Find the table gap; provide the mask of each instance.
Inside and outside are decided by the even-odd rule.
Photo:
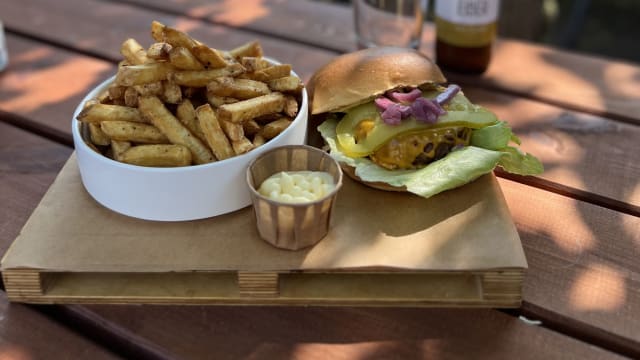
[[[125,359],[160,360],[173,359],[174,357],[165,350],[129,331],[104,319],[90,311],[77,305],[65,305],[59,304],[43,305],[23,304],[26,306],[75,333]]]
[[[533,326],[539,326],[581,341],[621,355],[636,359],[640,359],[640,348],[638,348],[638,344],[633,341],[611,333],[602,329],[552,311],[543,308],[529,302],[523,301],[521,308],[500,310],[506,314],[514,316],[522,316],[530,320],[539,320],[542,324]]]
[[[39,136],[68,147],[74,147],[73,143],[72,134],[64,132],[51,127],[44,126],[27,118],[15,114],[0,110],[0,121]]]

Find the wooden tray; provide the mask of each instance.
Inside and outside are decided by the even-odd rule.
[[[139,220],[114,213],[95,202],[83,188],[73,154],[2,260],[2,273],[9,300],[36,303],[152,303],[175,304],[250,304],[414,306],[515,307],[520,306],[522,284],[526,263],[521,243],[494,175],[487,175],[459,189],[446,192],[426,200],[410,194],[385,192],[368,188],[346,178],[338,198],[329,235],[314,247],[296,252],[276,249],[258,237],[251,208],[205,220],[168,223]]]

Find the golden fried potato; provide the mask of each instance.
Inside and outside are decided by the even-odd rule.
[[[303,87],[301,80],[295,76],[291,75],[288,76],[271,80],[268,81],[268,87],[274,91],[299,93]]]
[[[169,53],[169,61],[175,68],[185,70],[204,70],[204,65],[193,55],[189,49],[179,46],[173,47]]]
[[[220,52],[205,45],[201,44],[194,46],[191,50],[194,56],[208,69],[222,68],[229,65],[225,60]]]
[[[169,53],[172,48],[170,44],[163,42],[158,42],[151,45],[147,51],[147,57],[154,60],[169,61]]]
[[[209,104],[204,105],[200,106],[196,109],[196,114],[201,128],[210,147],[218,160],[223,160],[235,155],[232,148],[220,125],[215,113]]]
[[[169,79],[179,85],[193,87],[204,87],[210,82],[217,78],[225,76],[235,76],[244,72],[244,68],[239,64],[233,64],[223,68],[204,70],[189,70],[173,72]]]
[[[121,45],[120,53],[124,56],[125,60],[130,64],[135,65],[145,64],[145,63],[149,62],[146,51],[135,39],[129,38]]]
[[[172,167],[187,166],[191,164],[192,160],[192,155],[190,151],[186,146],[173,144],[168,144],[164,145],[141,145],[132,147],[121,154],[120,158],[122,162],[140,166],[161,167]]]
[[[235,79],[231,77],[220,77],[210,82],[207,86],[208,95],[210,93],[217,96],[231,97],[239,99],[247,99],[263,95],[269,94],[271,91],[265,83],[247,79]]]
[[[284,106],[285,100],[284,96],[280,93],[272,93],[270,94],[261,96],[237,102],[237,103],[221,105],[218,109],[219,116],[223,120],[230,121],[236,123],[240,123],[263,115],[281,112]]]
[[[101,129],[107,136],[113,140],[122,141],[127,141],[136,143],[155,144],[161,144],[169,142],[168,138],[155,126],[146,124],[124,121],[105,121],[100,124]]]
[[[263,57],[263,52],[262,47],[258,41],[252,41],[247,43],[233,49],[228,52],[233,57],[237,59],[241,59],[243,57]]]
[[[248,139],[246,137],[242,137],[242,138],[238,140],[234,140],[231,142],[232,146],[233,149],[236,155],[240,155],[245,153],[248,152],[254,148],[254,144]]]
[[[148,122],[142,115],[138,109],[124,106],[103,104],[96,104],[83,109],[77,117],[77,120],[84,122],[90,122],[95,123],[113,121],[123,121],[143,123]]]
[[[132,146],[131,142],[125,141],[111,140],[111,148],[114,160],[121,161],[122,161],[122,154]]]
[[[279,119],[265,125],[261,130],[259,134],[267,140],[269,140],[275,137],[279,134],[285,129],[292,123],[291,119],[284,117]]]
[[[170,63],[162,62],[150,63],[139,65],[132,65],[119,68],[115,81],[117,85],[126,86],[140,85],[166,80],[170,72],[175,71],[174,67]]]
[[[204,143],[206,143],[206,139],[196,116],[195,109],[192,103],[189,99],[184,99],[178,106],[176,110],[176,116],[180,122],[184,124],[190,132],[196,136]]]
[[[215,160],[210,150],[195,136],[169,111],[158,97],[154,96],[139,97],[139,108],[143,115],[149,118],[154,125],[168,138],[171,143],[176,144],[184,145],[191,151],[194,163],[201,164],[211,162]]]
[[[110,144],[111,140],[101,129],[99,123],[88,123],[91,142],[96,145],[106,146]]]

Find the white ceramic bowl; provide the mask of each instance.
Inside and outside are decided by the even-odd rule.
[[[259,155],[266,151],[280,146],[305,144],[308,113],[308,102],[306,88],[302,94],[302,102],[297,116],[289,127],[276,137],[265,144],[245,154],[221,161],[207,164],[173,168],[156,168],[131,165],[112,160],[93,151],[85,142],[87,131],[83,131],[80,122],[75,119],[86,101],[95,97],[116,78],[112,77],[93,89],[81,102],[75,110],[72,121],[72,133],[82,181],[87,191],[96,201],[115,212],[141,219],[163,221],[180,221],[207,218],[235,211],[252,204],[245,178],[247,165]]]

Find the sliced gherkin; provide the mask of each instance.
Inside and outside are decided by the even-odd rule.
[[[459,127],[477,129],[497,123],[498,119],[493,113],[481,107],[471,104],[463,95],[457,95],[449,105],[450,110],[444,115],[440,116],[436,124],[429,124],[421,122],[412,117],[405,119],[398,125],[387,125],[382,119],[378,110],[373,102],[364,104],[351,109],[338,124],[336,129],[339,148],[347,155],[353,157],[364,157],[371,154],[393,138],[403,135],[422,132],[426,130]],[[361,123],[367,123],[367,131],[363,132]],[[463,108],[466,110],[452,110],[455,108]]]

